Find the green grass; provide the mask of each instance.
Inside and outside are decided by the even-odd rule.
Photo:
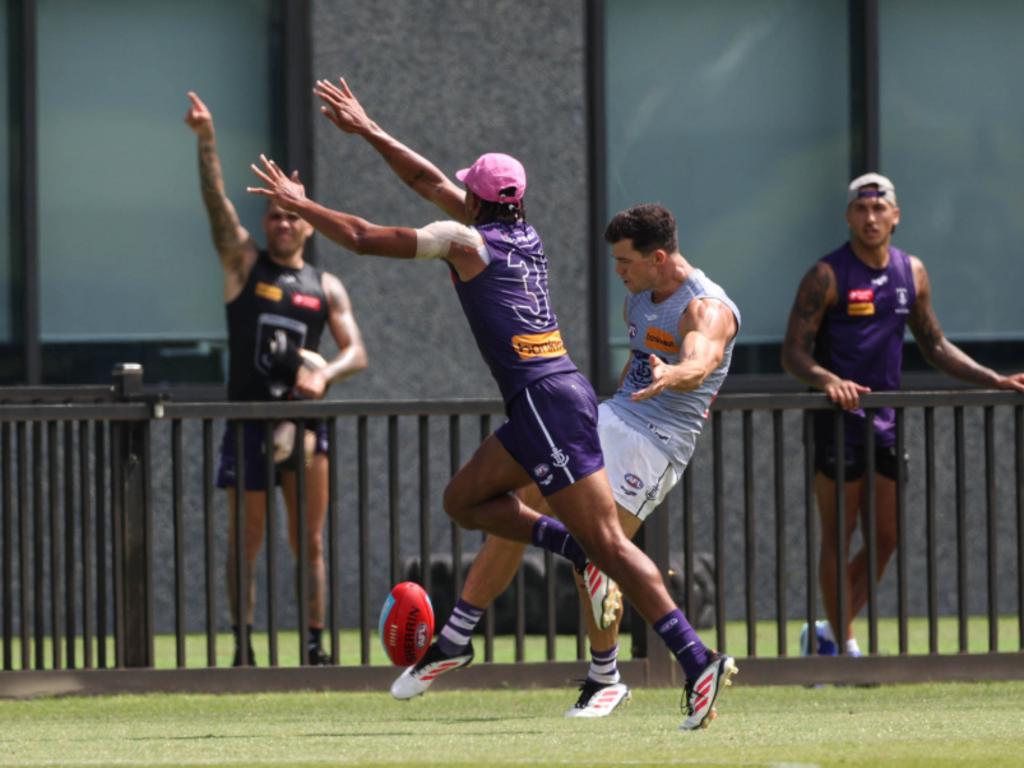
[[[957,617],[941,617],[938,624],[939,653],[956,653],[960,650]],[[988,622],[986,617],[970,617],[968,624],[968,653],[988,652]],[[1015,616],[1004,616],[999,619],[999,650],[1005,652],[1019,651],[1019,619]],[[756,656],[774,657],[778,647],[775,622],[762,621],[757,623]],[[914,618],[908,621],[908,641],[910,654],[928,654],[928,619]],[[885,656],[899,653],[897,620],[888,618],[878,621],[879,652]],[[339,643],[342,665],[357,665],[361,663],[361,648],[358,633],[352,629],[341,632]],[[285,667],[298,665],[299,655],[298,639],[293,631],[278,633],[278,664]],[[749,656],[745,623],[729,622],[726,626],[726,650],[739,657]],[[176,666],[176,649],[174,636],[161,634],[155,638],[155,667],[172,668]],[[186,637],[186,667],[206,667],[206,637],[200,633]],[[530,635],[525,638],[523,656],[526,661],[546,661],[545,636]],[[555,660],[566,661],[576,659],[576,636],[563,635],[556,638]],[[495,637],[495,661],[510,662],[515,660],[514,636]],[[217,666],[227,666],[232,662],[233,642],[230,633],[221,633],[217,639]],[[790,621],[787,626],[787,653],[792,656],[799,655],[799,635],[803,621]],[[266,667],[268,656],[267,634],[258,632],[253,635],[258,664]],[[369,645],[371,664],[385,666],[388,662],[374,632]],[[863,651],[868,651],[867,622],[861,618],[853,625]],[[16,637],[12,645],[13,669],[21,669],[20,642]],[[701,629],[702,638],[710,645],[718,647],[716,629]],[[48,637],[43,644],[46,669],[52,665],[51,645]],[[76,656],[79,667],[83,658],[82,643],[80,639],[76,644]],[[108,665],[113,663],[113,642],[107,641]],[[629,658],[629,642],[622,642],[623,658]],[[478,649],[482,661],[483,643],[478,639]]]
[[[720,717],[707,732],[679,733],[678,691],[659,689],[637,689],[632,702],[607,719],[585,721],[562,718],[574,694],[568,690],[440,692],[409,702],[396,702],[385,693],[307,693],[239,696],[161,695],[0,701],[0,766],[287,766],[291,768],[321,766],[603,766],[728,765],[761,766],[1020,766],[1024,752],[1024,682],[898,686],[878,688],[730,688],[719,701]]]

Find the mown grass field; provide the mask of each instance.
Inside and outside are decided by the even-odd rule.
[[[744,688],[741,683],[725,692],[719,702],[720,717],[707,732],[679,733],[678,691],[655,689],[635,690],[633,701],[607,719],[568,720],[561,716],[573,697],[569,690],[438,692],[410,702],[394,702],[387,693],[338,693],[210,696],[164,695],[0,701],[0,766],[280,766],[290,768],[321,766],[671,766],[1020,766],[1024,760],[1024,683],[940,684],[870,688]]]

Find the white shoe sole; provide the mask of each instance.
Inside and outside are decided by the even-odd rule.
[[[731,656],[726,656],[711,682],[711,686],[705,690],[709,700],[707,711],[698,719],[696,714],[689,716],[678,729],[685,731],[708,728],[717,715],[715,704],[722,690],[732,685],[732,679],[740,670]],[[698,679],[697,686],[708,685]]]
[[[626,685],[621,683],[608,686],[600,690],[592,696],[586,707],[582,708],[573,707],[565,713],[565,718],[596,718],[609,716],[618,706],[631,701],[631,693]]]
[[[473,655],[463,655],[432,663],[421,670],[418,676],[413,674],[414,666],[409,667],[395,680],[390,689],[391,695],[397,700],[407,700],[423,694],[427,691],[436,678],[445,673],[467,666],[472,659]]]

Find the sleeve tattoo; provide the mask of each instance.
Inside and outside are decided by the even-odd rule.
[[[208,214],[214,243],[218,250],[238,246],[238,231],[240,224],[236,211],[225,193],[220,163],[217,153],[215,140],[212,137],[201,139],[199,145],[199,165],[202,195]]]

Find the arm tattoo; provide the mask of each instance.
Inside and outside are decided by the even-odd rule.
[[[804,331],[801,341],[801,346],[805,351],[809,353],[813,352],[817,337],[817,333],[809,329]]]
[[[927,359],[931,360],[933,355],[937,352],[944,339],[944,335],[940,327],[936,316],[929,306],[918,307],[916,302],[909,319],[909,323],[917,341]]]
[[[199,165],[202,195],[208,214],[215,246],[219,250],[237,245],[237,235],[240,224],[236,211],[225,194],[221,168],[214,137],[199,139]]]
[[[683,353],[680,358],[680,362],[684,362],[694,360],[698,357],[696,350],[692,349]]]
[[[796,315],[802,320],[808,320],[813,318],[822,311],[831,282],[830,272],[816,267],[806,278],[801,285],[795,304]]]
[[[945,337],[930,302],[914,307],[908,322],[925,359],[936,368],[958,379],[983,386],[993,386],[998,376],[995,372],[979,364]]]

